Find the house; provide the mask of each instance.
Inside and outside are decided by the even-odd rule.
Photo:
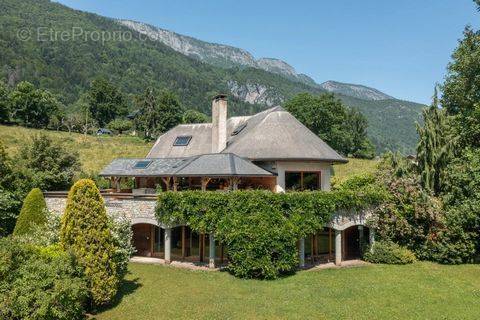
[[[333,164],[346,163],[345,159],[301,123],[291,114],[280,107],[275,107],[251,116],[227,117],[227,99],[225,95],[218,95],[212,101],[212,123],[179,125],[160,136],[144,159],[116,159],[104,168],[100,174],[111,181],[111,190],[102,190],[108,213],[114,216],[122,214],[132,221],[133,239],[138,255],[164,258],[166,262],[176,259],[187,261],[209,261],[210,265],[224,261],[225,249],[209,234],[198,234],[186,226],[165,226],[158,223],[154,215],[156,190],[178,191],[195,189],[204,190],[266,189],[275,192],[286,192],[292,190],[329,190]],[[369,236],[373,242],[373,233],[364,226],[368,211],[352,214],[337,213],[329,225],[308,239],[299,239],[300,262],[303,266],[306,261],[334,261],[340,265],[341,260],[358,256],[364,239]],[[65,194],[46,193],[47,203],[52,210],[63,211]],[[131,189],[122,189],[127,185],[134,185]]]

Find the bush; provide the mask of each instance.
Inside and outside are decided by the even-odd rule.
[[[30,188],[37,187],[43,190],[55,191],[58,190],[64,190],[71,186],[75,176],[80,169],[79,156],[77,152],[66,149],[60,141],[53,140],[46,135],[42,134],[33,137],[32,142],[22,147],[18,158],[16,159],[21,169],[19,180],[24,181]]]
[[[40,247],[46,247],[58,244],[59,242],[60,220],[60,216],[54,213],[47,211],[46,214],[46,223],[42,225],[34,225],[29,233],[15,239],[26,244],[34,245]]]
[[[113,236],[116,249],[114,259],[114,261],[117,267],[117,276],[122,279],[127,272],[128,264],[131,257],[135,252],[135,248],[132,243],[133,233],[130,221],[127,218],[123,217],[117,220],[111,220],[111,228]]]
[[[76,265],[74,257],[54,247],[40,249],[20,243],[10,238],[2,238],[0,242],[0,319],[84,319],[84,306],[88,292],[81,268]]]
[[[19,216],[17,220],[13,234],[16,236],[22,235],[30,233],[35,225],[42,226],[47,222],[46,214],[47,208],[45,200],[43,194],[41,190],[37,188],[34,189],[32,189],[25,199]]]
[[[62,224],[60,232],[60,242],[63,248],[67,250],[71,250],[79,260],[80,264],[85,268],[85,275],[87,279],[92,300],[95,305],[104,305],[111,301],[117,291],[119,280],[115,258],[116,253],[115,240],[109,227],[109,222],[103,200],[98,189],[95,185],[93,181],[84,179],[77,182],[71,189],[68,196],[66,209],[62,219]]]
[[[373,245],[368,247],[364,254],[364,260],[372,263],[393,264],[408,264],[412,263],[416,260],[415,256],[411,251],[392,242],[382,241],[376,241]]]

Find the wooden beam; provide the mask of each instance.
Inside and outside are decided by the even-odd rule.
[[[171,177],[163,177],[161,178],[164,183],[166,187],[166,191],[169,191],[170,187],[170,183]]]
[[[173,177],[173,191],[176,192],[177,192],[178,188],[178,179],[177,177]]]
[[[205,177],[204,176],[201,180],[202,187],[202,191],[206,191],[207,189],[208,184],[211,180],[211,178]]]

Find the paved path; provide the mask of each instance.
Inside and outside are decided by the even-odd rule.
[[[355,267],[368,265],[370,264],[366,262],[361,260],[347,260],[342,262],[341,266],[337,266],[332,262],[319,264],[314,266],[310,266],[306,268],[308,271],[312,271],[325,269],[338,268],[342,268]],[[208,267],[208,264],[204,263],[183,262],[179,261],[171,261],[170,266],[181,268],[194,270],[198,270],[211,271],[220,270],[220,268],[214,268],[212,269]],[[165,260],[160,258],[134,256],[129,261],[136,263],[157,264],[165,265]]]

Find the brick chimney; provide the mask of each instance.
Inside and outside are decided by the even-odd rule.
[[[212,153],[219,153],[226,148],[227,138],[227,96],[223,94],[218,94],[220,95],[215,96],[212,102]]]

